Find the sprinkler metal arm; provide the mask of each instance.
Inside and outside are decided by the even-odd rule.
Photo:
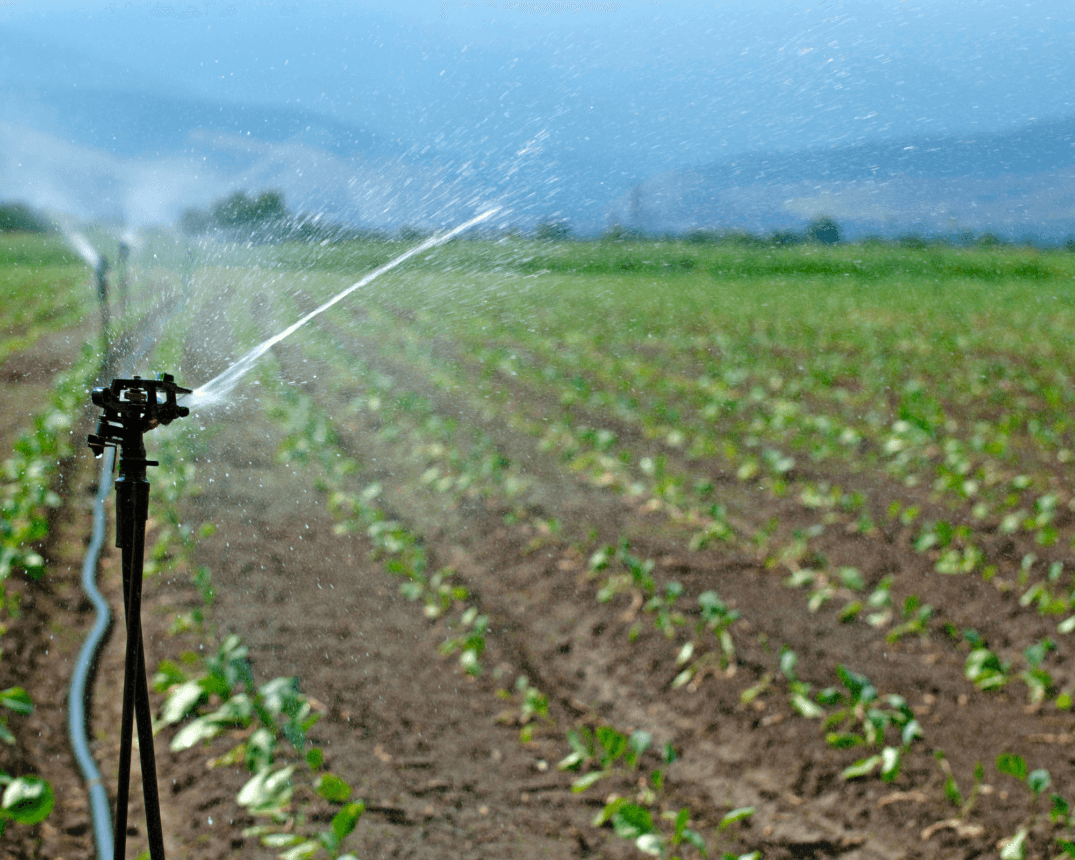
[[[165,374],[159,379],[115,379],[109,388],[94,388],[92,401],[104,410],[95,434],[88,436],[89,447],[99,457],[106,446],[119,449],[119,475],[116,482],[117,506],[117,547],[121,548],[126,634],[126,641],[119,772],[114,840],[114,860],[122,860],[125,854],[133,724],[137,722],[148,840],[152,860],[165,860],[153,742],[152,722],[140,618],[146,523],[148,516],[149,485],[146,475],[147,466],[159,464],[147,459],[143,436],[147,431],[189,414],[189,410],[177,404],[177,395],[191,392],[177,385],[171,375]]]

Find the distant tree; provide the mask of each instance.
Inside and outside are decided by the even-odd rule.
[[[607,227],[601,235],[601,240],[607,242],[617,242],[638,241],[645,237],[643,232],[635,228],[625,226],[615,221]]]
[[[710,229],[699,229],[691,230],[684,234],[683,238],[688,244],[707,245],[718,243],[720,235],[716,230]]]
[[[257,197],[252,206],[252,216],[255,222],[264,223],[285,221],[291,217],[281,192],[274,191],[266,191]]]
[[[820,244],[833,245],[840,241],[840,234],[837,222],[831,217],[827,215],[822,215],[812,220],[807,226],[806,233],[811,240]]]
[[[918,234],[905,234],[897,237],[896,244],[900,247],[918,250],[925,249],[929,244],[927,240]]]
[[[0,232],[31,232],[42,233],[49,232],[52,228],[48,219],[25,204],[20,202],[0,203]]]
[[[397,232],[400,240],[407,243],[415,243],[423,240],[429,236],[428,232],[411,225],[402,225]]]
[[[535,229],[535,238],[544,242],[553,242],[566,241],[572,238],[573,231],[570,225],[566,220],[546,219],[539,223]]]
[[[183,211],[180,220],[180,228],[183,233],[189,236],[195,236],[204,234],[209,230],[212,224],[211,216],[205,211],[192,206]]]
[[[243,191],[237,191],[212,205],[209,212],[212,225],[220,229],[254,234],[263,233],[271,227],[278,231],[291,218],[281,193],[274,191],[265,191],[255,198],[249,196]]]
[[[770,234],[769,239],[771,244],[780,246],[800,244],[803,240],[803,235],[797,232],[790,230],[775,230]]]

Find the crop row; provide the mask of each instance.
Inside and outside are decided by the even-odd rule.
[[[407,365],[428,384],[412,391],[396,377],[375,388],[365,404],[400,408],[378,419],[412,457],[429,456],[422,472],[429,490],[476,489],[470,458],[480,449],[497,472],[510,478],[507,507],[524,515],[528,478],[518,461],[478,443],[434,409],[412,433],[399,413],[419,412],[430,387],[458,402],[458,412],[527,435],[572,474],[668,521],[689,551],[744,553],[782,571],[786,587],[802,590],[806,610],[887,631],[892,640],[941,636],[940,648],[965,652],[968,684],[995,691],[998,679],[1022,678],[1030,699],[1066,705],[1071,693],[1050,679],[1070,652],[1070,496],[1054,476],[1071,446],[1062,351],[1045,320],[1062,323],[1066,300],[1018,306],[998,273],[997,302],[969,323],[969,286],[942,284],[943,301],[924,301],[932,287],[915,282],[900,306],[861,311],[871,294],[819,281],[832,294],[813,297],[830,321],[802,312],[802,296],[786,302],[773,285],[762,285],[753,308],[737,307],[721,281],[691,275],[641,298],[610,280],[587,280],[585,296],[566,276],[508,283],[523,295],[506,297],[484,286],[495,279],[462,271],[463,288],[447,290],[448,303],[429,296],[446,283],[426,269],[417,277],[367,298],[358,341],[377,355],[377,367]],[[1053,619],[1053,633],[999,649],[977,633],[952,626],[940,579],[896,577],[854,558],[858,548],[839,539],[850,532],[873,546],[898,539],[939,577],[976,573],[976,580],[1003,593],[989,605]],[[676,596],[655,580],[653,592],[637,592],[663,625],[701,592]],[[362,374],[346,337],[337,337],[337,374]],[[1045,334],[1025,350],[1011,332],[1024,322]],[[935,370],[938,354],[963,357],[944,375]],[[989,639],[1004,639],[1000,611],[990,621]],[[341,312],[332,316],[345,335],[356,321]],[[763,301],[775,302],[781,318],[758,314]],[[616,592],[609,599],[633,599],[614,582],[598,582]],[[547,543],[555,544],[557,525],[546,519]],[[933,312],[941,307],[954,312],[933,326]],[[777,668],[771,674],[789,686],[793,681]],[[674,638],[677,657],[689,643]],[[876,771],[888,772],[882,749]],[[676,677],[693,665],[687,654]]]
[[[882,500],[870,504],[864,492],[851,491],[794,469],[791,459],[778,452],[761,459],[769,468],[765,481],[749,459],[737,466],[736,475],[757,497],[756,488],[796,503],[804,515],[817,517],[814,525],[774,539],[772,522],[750,521],[751,509],[764,507],[734,490],[738,510],[728,501],[713,503],[714,483],[699,476],[701,461],[681,452],[663,434],[640,450],[636,440],[629,449],[620,439],[644,439],[655,436],[641,412],[632,421],[643,426],[631,437],[630,416],[605,414],[605,430],[580,422],[570,408],[553,421],[556,385],[526,387],[519,369],[496,366],[484,376],[475,369],[461,382],[458,369],[432,360],[423,340],[399,325],[368,342],[385,343],[388,354],[395,352],[454,397],[479,411],[497,402],[506,421],[540,435],[544,449],[556,451],[570,469],[585,474],[598,486],[617,489],[650,509],[664,508],[695,527],[690,548],[701,549],[715,541],[762,549],[770,560],[789,569],[789,585],[808,585],[813,610],[836,597],[845,605],[841,618],[850,622],[860,614],[863,600],[852,593],[866,590],[875,611],[865,616],[874,626],[896,620],[895,638],[914,632],[927,635],[932,610],[919,594],[908,593],[902,599],[902,614],[892,611],[892,577],[877,579],[869,590],[861,574],[837,577],[837,571],[856,569],[852,558],[842,565],[833,557],[829,572],[823,557],[810,549],[811,540],[836,530],[876,536],[879,525],[888,532],[913,530],[908,540],[939,574],[978,574],[988,581],[997,576],[998,562],[991,563],[969,527],[940,518],[922,523],[922,506],[895,501],[881,508]],[[1055,553],[1033,542],[1024,554],[1015,581],[1004,587],[1017,590],[1011,599],[1019,609],[1062,615],[1055,629],[1061,637],[1071,632],[1072,592],[1071,572]],[[1046,526],[1055,509],[1056,498],[1047,496],[1038,502],[1038,525]],[[1048,683],[1051,695],[1066,707],[1070,692]],[[1048,637],[1026,645],[1022,654],[1037,655]],[[601,415],[583,412],[582,416],[600,427]],[[1030,656],[1030,672],[1041,671],[1041,660]],[[1034,682],[1030,695],[1040,701],[1041,684]],[[875,524],[870,510],[884,510]],[[721,484],[721,496],[727,499],[726,484]],[[732,443],[722,442],[725,455]],[[928,507],[943,512],[934,502]]]
[[[918,632],[924,628],[924,621],[928,620],[929,616],[929,607],[920,602],[922,601],[909,598],[904,604],[902,612],[904,617],[899,635],[905,634],[909,632]],[[399,402],[407,401],[411,397],[397,389],[385,393],[384,399]],[[1028,658],[1029,671],[1035,670],[1035,662],[1039,667],[1041,664],[1041,648],[1037,648]],[[826,602],[827,599],[824,592],[819,588],[811,592],[813,601],[820,605]],[[431,464],[429,468],[430,481],[438,481],[443,476],[438,474],[438,468]],[[877,589],[869,594],[871,607],[885,602],[881,598],[877,596]],[[598,445],[591,445],[592,449],[602,444],[601,435],[600,431],[591,432],[591,440]],[[848,617],[854,617],[862,611],[853,608],[848,611]],[[855,577],[849,576],[847,582],[853,585],[857,582]],[[1053,579],[1057,578],[1055,565],[1049,569],[1053,571]],[[515,416],[508,415],[505,420],[510,421],[515,420]],[[397,427],[398,423],[394,417],[391,423],[393,427]],[[373,399],[378,401],[382,398],[374,394]],[[428,374],[430,378],[436,378],[436,373]],[[969,660],[969,675],[971,674],[970,670],[970,666],[974,661]],[[870,617],[876,617],[876,613],[870,613]],[[974,644],[973,637],[969,636],[969,640]],[[1031,600],[1024,600],[1024,603],[1030,604]],[[455,388],[458,394],[459,389],[458,384]],[[851,591],[858,590],[861,586],[857,588],[852,588]],[[975,661],[979,660],[980,655],[975,657]],[[353,366],[348,372],[354,372]],[[400,432],[398,428],[391,432]],[[890,601],[887,607],[891,610]],[[830,588],[831,592],[838,589]],[[980,648],[975,648],[975,651],[980,650]],[[853,605],[855,601],[849,601]],[[407,355],[409,360],[411,355]],[[841,497],[837,493],[837,498]],[[799,583],[789,583],[793,585]],[[440,372],[444,373],[443,368]],[[885,591],[888,589],[879,589]],[[631,483],[626,486],[630,487]]]
[[[56,490],[61,470],[73,454],[71,438],[74,426],[82,412],[85,392],[97,369],[97,358],[87,349],[78,363],[57,379],[52,389],[48,408],[33,417],[33,428],[23,433],[14,444],[12,456],[3,462],[3,482],[0,488],[0,637],[7,633],[10,622],[19,618],[19,592],[9,593],[6,582],[14,575],[24,575],[36,581],[46,574],[47,565],[41,551],[49,532],[51,518],[62,501]],[[0,834],[8,823],[37,824],[50,814],[55,801],[51,785],[43,778],[30,774],[14,776],[0,769],[0,786],[4,787],[0,805]],[[8,726],[7,710],[18,717],[32,713],[32,697],[23,687],[9,687],[0,694],[0,741],[13,746],[17,739]]]
[[[331,419],[307,397],[290,392],[269,412],[287,431],[278,454],[283,462],[318,466],[319,482],[340,533],[360,533],[369,539],[387,571],[401,578],[400,593],[422,604],[426,619],[443,619],[447,633],[440,649],[443,655],[458,653],[461,670],[473,674],[481,672],[490,620],[451,567],[431,570],[422,538],[385,509],[381,483],[352,488],[362,468],[340,445]],[[609,825],[618,836],[631,839],[645,853],[672,857],[689,845],[705,852],[705,837],[692,827],[689,809],[667,809],[664,771],[657,769],[644,778],[632,777],[651,741],[644,732],[624,733],[604,723],[591,732],[584,724],[567,730],[565,739],[571,751],[560,763],[560,769],[581,774],[572,781],[572,791],[582,792],[607,779],[635,786],[626,797],[615,792],[594,818],[594,826]],[[400,397],[388,384],[367,389],[360,408],[382,419],[382,441],[402,451],[420,451],[427,463],[422,482],[437,493],[458,500],[477,493],[489,504],[518,498],[520,484],[498,455],[475,456],[458,450],[452,426],[437,419],[418,398]],[[544,695],[520,675],[513,690],[502,690],[504,697],[518,702],[521,741],[530,742],[538,719],[545,734],[556,726]],[[730,646],[727,624],[735,618],[712,592],[700,598],[706,615],[699,626]],[[752,810],[729,811],[718,824],[721,831],[748,817]],[[700,648],[692,663],[693,671],[708,661]],[[645,608],[661,624],[657,599]],[[665,762],[674,761],[676,753],[668,745],[661,754]],[[549,533],[549,523],[542,522],[545,534]]]
[[[256,684],[247,649],[237,634],[219,632],[212,613],[215,595],[211,568],[198,560],[199,544],[214,533],[212,522],[191,526],[189,518],[201,490],[196,481],[195,454],[206,446],[205,434],[179,425],[173,432],[160,432],[152,439],[160,466],[155,475],[154,517],[151,527],[152,544],[145,568],[145,576],[188,579],[196,595],[188,612],[177,612],[168,634],[198,641],[198,651],[188,647],[174,658],[162,659],[153,677],[153,688],[162,697],[154,731],[171,730],[169,746],[173,754],[198,749],[222,737],[232,746],[206,763],[209,768],[243,768],[250,774],[234,799],[256,822],[243,830],[243,836],[281,850],[284,860],[304,860],[320,856],[354,860],[354,853],[344,853],[344,841],[352,833],[366,808],[346,781],[326,769],[324,751],[311,741],[310,733],[322,715],[300,690],[297,677],[280,677]],[[329,828],[319,830],[314,822],[326,813],[315,805],[329,805]]]
[[[459,470],[465,458],[453,452],[454,435],[448,422],[441,420],[418,396],[406,392],[398,384],[367,370],[361,373],[368,385],[358,407],[376,414],[381,433],[398,444],[401,450],[425,459],[425,482],[443,492],[459,490],[482,493],[487,500],[495,489],[486,483],[506,470]],[[782,660],[788,682],[796,692],[790,695],[806,716],[830,718],[830,728],[840,725],[854,711],[871,712],[863,733],[829,731],[832,744],[839,747],[881,738],[887,725],[897,726],[905,739],[861,760],[844,771],[848,779],[874,772],[893,779],[899,774],[904,749],[920,735],[904,700],[888,696],[889,710],[870,706],[877,694],[869,692],[864,704],[853,692],[874,689],[865,681],[853,682],[845,694],[826,689],[811,701],[803,695],[804,684],[786,667],[793,666],[793,657]],[[685,620],[676,603],[682,591],[674,581],[660,586],[652,579],[652,563],[634,558],[627,547],[597,551],[592,566],[595,571],[604,569],[610,558],[620,563],[621,571],[607,577],[594,594],[603,603],[628,590],[637,593],[638,603],[662,632],[673,633]],[[702,626],[713,629],[720,649],[705,653],[692,640],[678,643],[676,662],[681,669],[672,683],[673,689],[703,677],[706,667],[727,667],[735,655],[729,628],[735,616],[713,591],[698,596]],[[398,521],[385,528],[368,515],[356,517],[361,525],[392,538],[392,545],[399,551],[415,546],[415,539],[403,537]],[[358,495],[332,490],[330,498],[338,513],[361,511],[361,503],[379,495],[379,486]],[[331,430],[306,426],[294,433],[289,444],[306,453],[314,441],[332,439]],[[347,366],[347,377],[363,369],[353,358]],[[840,705],[846,695],[850,698],[830,715],[824,706]],[[327,464],[339,466],[339,456],[329,456]],[[464,621],[474,621],[481,616],[463,613]],[[515,490],[526,481],[517,477],[511,484]],[[422,590],[411,583],[405,588],[417,594]],[[414,576],[415,564],[402,564]],[[845,669],[845,679],[858,677]],[[443,579],[436,579],[437,588],[444,587]],[[450,586],[455,594],[462,593],[457,586]],[[761,691],[756,689],[747,699],[757,696]],[[480,653],[480,648],[472,647],[471,654]],[[463,641],[476,642],[475,636]]]

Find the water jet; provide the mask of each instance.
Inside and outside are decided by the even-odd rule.
[[[371,272],[357,282],[324,303],[287,328],[252,348],[225,370],[183,399],[184,405],[190,408],[204,408],[217,405],[222,402],[246,373],[255,365],[259,358],[280,342],[304,325],[352,293],[416,255],[443,243],[473,226],[484,221],[499,211],[499,207],[494,207],[443,234],[434,235]]]

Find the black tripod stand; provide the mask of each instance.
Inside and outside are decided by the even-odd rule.
[[[191,392],[177,385],[170,374],[164,374],[159,380],[115,379],[108,388],[94,388],[91,401],[104,410],[95,435],[89,435],[89,447],[99,457],[106,447],[119,448],[119,473],[116,483],[117,511],[117,545],[122,551],[122,571],[126,625],[125,673],[122,705],[119,777],[117,792],[114,847],[114,860],[123,860],[127,825],[133,724],[137,720],[139,747],[151,860],[164,860],[163,837],[154,757],[151,708],[149,698],[140,617],[146,522],[148,515],[149,484],[146,478],[146,467],[159,463],[147,460],[143,438],[144,432],[189,414],[189,410],[177,404],[177,395]]]

